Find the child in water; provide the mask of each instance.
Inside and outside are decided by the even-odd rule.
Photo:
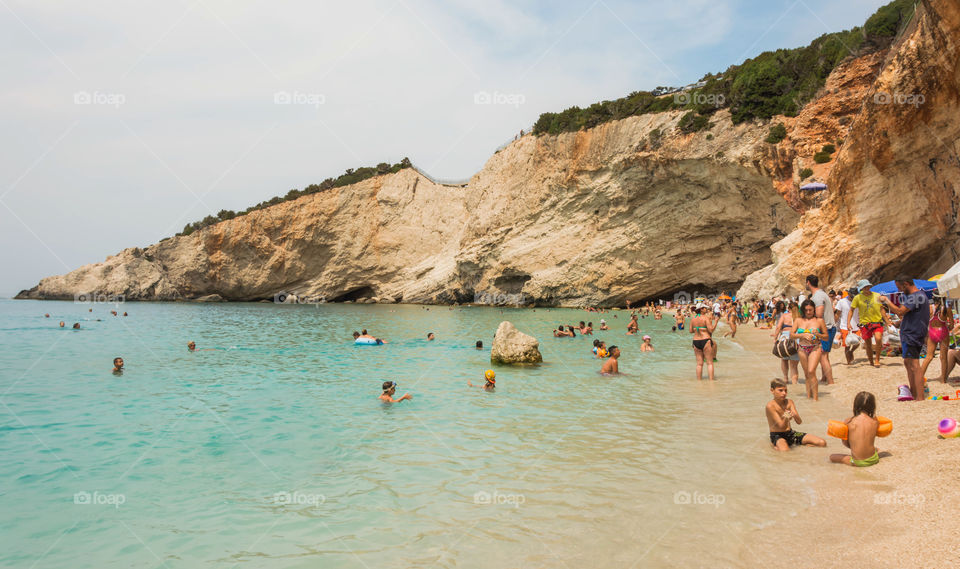
[[[115,357],[113,361],[113,365],[112,374],[119,375],[123,373],[124,362],[121,357]]]
[[[494,391],[496,387],[495,372],[488,369],[485,373],[485,384],[481,386],[474,386],[468,379],[468,387],[478,387],[486,391]]]
[[[643,341],[640,348],[640,352],[651,352],[656,351],[652,345],[652,338],[648,335],[644,335],[642,339]]]
[[[805,445],[825,447],[827,442],[813,435],[795,431],[791,428],[790,421],[795,420],[798,425],[802,423],[802,419],[799,415],[794,402],[787,398],[787,385],[778,379],[771,381],[770,387],[773,398],[765,407],[766,415],[770,432],[770,440],[775,450],[782,451],[787,451],[793,446]]]
[[[393,396],[396,392],[397,382],[385,381],[382,385],[382,393],[379,397],[380,400],[387,403],[397,403],[406,400],[411,400],[413,396],[408,393],[406,393],[398,399],[394,399]]]
[[[860,467],[872,466],[879,462],[879,454],[875,446],[875,440],[879,423],[875,416],[876,406],[875,396],[871,393],[862,391],[855,396],[853,404],[853,416],[844,421],[848,427],[848,434],[847,439],[841,442],[851,450],[851,454],[832,454],[830,458],[831,462]]]

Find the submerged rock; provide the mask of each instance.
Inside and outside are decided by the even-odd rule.
[[[503,321],[499,326],[495,335],[491,352],[491,362],[504,364],[527,363],[539,363],[543,361],[538,348],[540,343],[533,337],[521,332],[510,321]]]

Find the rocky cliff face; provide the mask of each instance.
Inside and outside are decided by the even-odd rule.
[[[262,300],[287,292],[306,299],[423,302],[474,302],[563,305],[609,305],[686,291],[734,289],[752,272],[741,294],[781,292],[813,270],[829,281],[931,265],[939,253],[944,236],[955,230],[957,156],[958,6],[946,0],[925,1],[910,32],[892,50],[850,60],[833,71],[823,92],[796,117],[732,125],[726,110],[715,113],[710,131],[684,135],[676,127],[682,112],[643,115],[560,136],[525,136],[493,156],[465,187],[441,186],[410,169],[284,203],[141,249],[135,248],[64,275],[46,278],[19,298],[69,298],[92,291],[135,299],[177,300],[216,295],[228,300]],[[826,200],[800,195],[798,171],[808,166],[831,186]],[[826,143],[840,144],[836,160],[816,166],[811,155]],[[787,125],[788,138],[776,145],[764,142],[772,122]],[[899,104],[911,93],[925,96],[923,105]],[[889,93],[892,102],[884,105],[879,93]]]
[[[889,52],[838,153],[836,164],[827,175],[828,196],[821,206],[805,213],[795,231],[771,247],[775,263],[749,276],[740,291],[741,296],[766,295],[798,291],[806,274],[815,273],[832,286],[850,285],[862,277],[884,282],[904,271],[921,279],[948,267],[959,258],[960,162],[958,151],[960,128],[960,6],[955,0],[923,0],[909,28]]]
[[[680,112],[646,115],[554,137],[525,137],[496,154],[464,188],[437,185],[410,169],[284,203],[142,249],[134,248],[65,275],[47,278],[21,298],[71,298],[80,293],[124,294],[127,299],[188,299],[214,294],[233,300],[271,299],[280,291],[332,301],[374,297],[411,302],[497,302],[565,305],[608,304],[668,293],[686,287],[734,286],[748,273],[770,263],[769,245],[794,227],[798,216],[782,199],[771,182],[765,124],[732,126],[724,110],[715,117],[710,141],[704,132],[688,135],[672,134]]]

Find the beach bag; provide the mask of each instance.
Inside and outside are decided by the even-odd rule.
[[[798,353],[798,348],[795,341],[787,339],[780,339],[775,344],[771,353],[779,358],[783,359],[788,358]]]

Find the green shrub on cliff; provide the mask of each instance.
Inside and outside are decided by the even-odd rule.
[[[695,111],[688,111],[680,120],[677,125],[680,131],[686,134],[700,131],[709,128],[709,117],[700,114]]]
[[[356,169],[349,169],[339,177],[325,179],[319,184],[312,184],[307,186],[302,190],[292,189],[283,197],[277,196],[250,207],[238,213],[231,210],[220,210],[216,216],[209,215],[199,221],[186,224],[178,236],[187,235],[204,228],[245,214],[304,196],[323,191],[352,184],[380,175],[398,172],[403,169],[411,167],[413,163],[407,158],[403,158],[399,163],[391,165],[387,163],[381,163],[374,167],[364,167]]]
[[[785,126],[782,122],[769,128],[769,133],[765,140],[768,143],[772,144],[776,144],[783,140],[787,135],[787,131]]]
[[[830,162],[831,158],[831,154],[826,152],[821,151],[813,155],[814,161],[819,164]]]
[[[755,119],[769,119],[776,115],[794,116],[822,88],[829,73],[848,56],[863,54],[885,48],[913,16],[914,0],[896,0],[881,8],[867,20],[864,27],[822,35],[805,47],[766,52],[717,74],[708,74],[697,84],[680,92],[657,96],[645,91],[637,91],[624,98],[596,103],[586,108],[571,107],[559,113],[542,113],[534,125],[533,134],[558,134],[592,127],[607,121],[623,119],[631,116],[682,108],[705,116],[721,108],[730,108],[733,124]]]
[[[800,180],[802,181],[809,177],[813,175],[814,171],[810,168],[804,168],[799,171]]]

